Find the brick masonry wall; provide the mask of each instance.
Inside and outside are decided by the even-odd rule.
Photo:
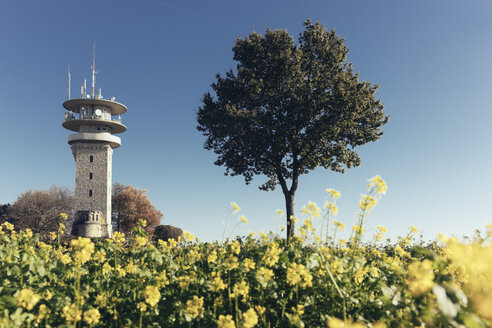
[[[104,143],[96,143],[76,142],[71,145],[72,150],[76,163],[75,198],[75,211],[99,211],[103,217],[102,219],[107,223],[109,236],[112,236],[111,227],[111,189],[112,153],[113,151],[109,145]],[[93,162],[90,162],[90,156],[93,156]],[[89,190],[92,190],[92,196],[90,196]],[[92,173],[92,179],[90,179],[90,173]]]

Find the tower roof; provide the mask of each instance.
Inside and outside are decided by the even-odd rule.
[[[68,100],[63,103],[63,107],[68,110],[74,112],[79,113],[81,106],[94,105],[99,105],[109,107],[111,110],[111,115],[117,115],[125,113],[127,110],[126,106],[118,102],[104,99],[95,99],[89,98],[85,99],[81,98],[79,99],[74,99]]]

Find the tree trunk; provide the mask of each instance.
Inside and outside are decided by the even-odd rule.
[[[295,222],[291,219],[294,215],[294,192],[288,191],[284,193],[286,205],[287,230],[287,244],[289,244],[292,237],[294,237],[295,227]]]

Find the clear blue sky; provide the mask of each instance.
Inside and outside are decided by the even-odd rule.
[[[491,124],[492,120],[492,2],[488,0],[461,1],[453,0],[414,1],[376,0],[243,1],[229,0],[202,1],[154,0],[61,1],[5,0],[0,3],[0,150],[0,203],[13,203],[23,191],[57,185],[74,188],[75,164],[67,140],[70,132],[62,128],[63,114],[62,102],[66,99],[67,65],[71,65],[73,98],[84,78],[90,78],[92,43],[96,40],[97,85],[106,99],[113,96],[129,108],[123,119],[129,130],[121,136],[123,146],[115,150],[113,158],[113,181],[146,189],[154,205],[166,215],[163,222],[189,230],[203,240],[220,239],[230,201],[237,201],[250,224],[235,230],[239,234],[276,228],[276,208],[284,209],[282,191],[264,192],[256,188],[266,180],[258,176],[251,185],[245,185],[242,178],[223,176],[224,168],[214,166],[215,154],[203,149],[204,138],[196,129],[196,112],[202,96],[210,87],[216,73],[222,73],[234,66],[231,49],[235,39],[256,31],[262,33],[267,27],[286,29],[297,38],[307,17],[319,21],[345,38],[350,51],[349,58],[362,79],[382,85],[377,94],[391,116],[380,141],[358,148],[363,164],[342,174],[320,169],[301,178],[295,201],[297,211],[309,200],[323,205],[326,188],[333,187],[342,193],[338,218],[349,226],[356,222],[357,204],[369,177],[380,174],[389,184],[388,193],[372,213],[365,228],[372,233],[378,224],[388,227],[391,236],[404,235],[411,223],[423,232],[426,239],[432,239],[438,231],[448,235],[471,235],[474,230],[492,222]]]

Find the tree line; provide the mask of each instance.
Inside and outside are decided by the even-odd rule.
[[[75,217],[73,192],[66,188],[53,186],[46,190],[29,190],[21,194],[13,204],[0,204],[0,223],[7,222],[13,223],[16,229],[30,229],[35,233],[46,234],[52,231],[57,231],[61,222],[66,225],[69,234]],[[112,189],[112,220],[113,230],[128,233],[136,226],[139,219],[145,219],[147,223],[146,231],[151,236],[163,217],[163,213],[154,206],[146,195],[147,190],[135,188],[130,185],[115,183]]]

